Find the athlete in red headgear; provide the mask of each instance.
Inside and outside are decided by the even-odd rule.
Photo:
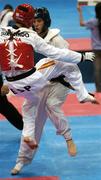
[[[28,4],[21,4],[23,5],[19,5],[15,10],[14,14],[13,15],[13,19],[14,19],[16,23],[20,23],[21,24],[25,27],[30,28],[28,27],[32,27],[33,22],[34,18],[35,10],[33,7]]]
[[[44,55],[57,60],[57,61],[61,61],[77,63],[81,61],[81,60],[85,60],[86,56],[82,55],[79,53],[72,51],[63,49],[59,49],[49,45],[33,31],[29,29],[32,25],[33,24],[34,16],[35,11],[31,5],[25,4],[23,4],[18,6],[15,10],[14,15],[14,19],[16,23],[15,27],[13,28],[7,27],[9,28],[2,28],[0,31],[0,51],[3,53],[0,53],[0,59],[1,69],[4,73],[6,77],[8,84],[9,88],[12,90],[15,95],[25,97],[27,100],[27,104],[26,101],[23,107],[23,113],[24,127],[22,135],[24,140],[24,141],[29,148],[33,149],[37,147],[37,143],[35,137],[35,121],[34,117],[36,116],[36,110],[41,100],[41,89],[45,87],[47,85],[51,85],[47,81],[45,77],[38,71],[37,72],[34,66],[34,51],[44,54]],[[92,55],[90,54],[89,58],[92,59]]]
[[[61,111],[61,107],[65,100],[69,92],[69,88],[71,88],[70,83],[76,91],[80,102],[82,100],[86,102],[86,101],[94,103],[96,100],[95,98],[89,95],[82,81],[82,76],[77,65],[68,63],[60,62],[49,58],[45,58],[41,60],[36,65],[36,67],[49,80],[53,83],[50,84],[49,88],[44,88],[41,94],[40,98],[42,99],[40,104],[37,108],[38,115],[36,116],[35,123],[36,121],[35,130],[35,136],[38,143],[39,144],[41,137],[43,128],[47,118],[48,116],[56,128],[58,134],[63,136],[65,140],[67,145],[68,153],[71,156],[76,156],[77,150],[76,151],[76,146],[73,141],[71,131],[68,120],[66,119],[62,110]],[[43,7],[44,8],[40,8],[36,9],[36,12],[34,18],[34,29],[41,37],[45,39],[45,41],[55,46],[62,48],[66,48],[67,51],[67,43],[59,34],[59,30],[57,29],[48,29],[51,23],[51,19],[49,13],[47,9]],[[19,173],[20,173],[22,168],[27,164],[31,163],[32,160],[36,152],[36,149],[32,149],[27,146],[22,137],[19,151],[15,166],[14,167],[11,172],[13,176]],[[37,63],[40,57],[42,58],[42,55],[37,53],[37,59],[36,61]],[[67,78],[68,83],[62,80],[66,79]],[[53,77],[54,79],[51,78]]]

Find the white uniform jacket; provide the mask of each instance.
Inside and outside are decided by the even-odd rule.
[[[65,80],[69,82],[76,91],[77,96],[79,101],[81,101],[87,97],[88,95],[88,93],[85,87],[83,82],[81,73],[78,66],[76,64],[68,63],[68,64],[63,62],[55,61],[53,62],[52,60],[44,58],[36,64],[37,69],[39,68],[41,73],[45,75],[49,81],[52,78],[56,77],[61,74],[63,73],[65,76]],[[66,50],[69,46],[69,43],[65,40],[64,40],[60,34],[60,30],[58,29],[49,29],[47,36],[44,39],[47,43],[53,45],[62,49],[62,48],[66,48]],[[61,69],[60,73],[58,75],[57,68]],[[42,69],[39,67],[43,67]]]
[[[12,41],[16,46],[16,39],[20,39],[22,43],[23,42],[29,44],[33,47],[33,50],[53,59],[60,61],[65,61],[73,63],[79,63],[81,60],[82,56],[81,54],[67,49],[68,50],[63,49],[59,49],[49,45],[47,45],[47,43],[34,32],[31,30],[24,28],[20,28],[16,30],[10,27],[6,27],[8,28],[1,28],[0,31],[0,44],[4,43],[6,41],[9,45],[10,41],[11,34],[13,34],[13,38]],[[16,50],[17,49],[12,49],[12,51],[10,45],[9,47],[9,51],[11,54],[13,60],[14,53]],[[2,57],[2,52],[0,52],[1,55],[0,60]],[[10,29],[11,33],[9,33],[8,29],[9,31]],[[13,70],[13,74],[14,76],[14,72]],[[11,59],[8,60],[11,61]],[[22,52],[22,49],[21,50]],[[16,73],[15,74],[16,76]]]

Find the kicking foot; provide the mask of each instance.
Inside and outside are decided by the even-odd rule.
[[[23,163],[17,163],[13,169],[11,171],[11,175],[16,175],[20,173],[24,165]]]
[[[77,152],[76,146],[73,141],[72,139],[65,141],[67,142],[68,152],[70,156],[76,156]]]
[[[89,102],[93,104],[99,104],[99,103],[96,98],[95,98],[93,94],[89,93],[87,97],[88,98],[86,98],[79,103],[84,103]]]
[[[28,137],[24,137],[24,141],[31,149],[35,149],[39,146],[38,145],[35,140],[32,140]]]

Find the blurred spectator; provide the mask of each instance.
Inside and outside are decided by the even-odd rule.
[[[4,8],[0,13],[0,25],[4,27],[5,26],[13,26],[14,21],[13,20],[12,15],[13,17],[13,8],[10,4],[6,4],[4,7]]]
[[[90,19],[90,20],[85,22],[83,18],[82,9],[82,8],[78,3],[77,9],[78,9],[80,24],[80,26],[84,26],[91,31],[91,38],[92,44],[92,48],[95,54],[94,68],[95,74],[95,80],[96,90],[97,92],[101,92],[101,2],[100,2],[96,4],[95,9],[95,18]]]

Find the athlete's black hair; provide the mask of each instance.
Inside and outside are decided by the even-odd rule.
[[[37,8],[36,11],[34,18],[37,19],[38,18],[42,18],[44,21],[45,25],[47,28],[50,27],[51,23],[51,20],[49,12],[47,8],[43,7],[41,8]]]

